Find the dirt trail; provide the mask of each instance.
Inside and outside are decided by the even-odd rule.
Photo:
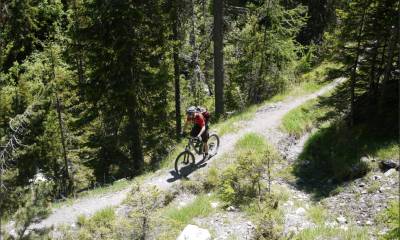
[[[265,135],[274,145],[278,146],[281,139],[282,141],[282,134],[279,130],[280,123],[283,116],[288,112],[309,100],[317,97],[327,92],[332,89],[337,85],[346,79],[340,78],[312,94],[287,100],[283,102],[276,103],[263,106],[258,109],[254,118],[243,123],[246,127],[234,133],[224,135],[221,139],[221,143],[218,155],[206,162],[209,163],[217,159],[225,153],[232,151],[237,140],[246,133],[255,132]],[[98,211],[106,207],[120,205],[127,195],[130,189],[128,188],[121,191],[84,199],[78,201],[69,206],[64,206],[53,210],[52,214],[47,218],[39,223],[33,225],[29,228],[34,229],[46,228],[63,224],[73,225],[79,215],[84,215],[89,216]],[[179,182],[172,169],[158,170],[156,173],[144,180],[144,184],[150,185],[154,185],[161,189],[167,189]],[[193,173],[193,175],[200,171],[206,171],[210,163],[206,166]]]

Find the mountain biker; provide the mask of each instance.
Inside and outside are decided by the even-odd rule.
[[[186,113],[187,117],[183,129],[187,129],[187,125],[192,124],[193,126],[190,133],[191,136],[203,142],[203,146],[204,158],[207,159],[208,157],[208,147],[207,143],[209,136],[208,125],[206,119],[201,112],[200,112],[198,107],[197,107],[192,106],[187,109]]]

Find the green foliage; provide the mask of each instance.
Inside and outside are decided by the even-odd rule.
[[[5,52],[2,51],[0,55],[0,71],[4,71],[6,72],[13,66],[15,62],[22,63],[30,54],[36,50],[43,50],[43,42],[54,38],[54,36],[58,31],[62,24],[62,19],[64,16],[63,6],[61,0],[54,0],[36,1],[24,0],[20,1],[10,0],[1,5],[7,9],[4,13],[4,22],[2,22],[2,29],[1,36],[5,41],[4,46]]]
[[[127,219],[123,218],[117,218],[114,208],[109,207],[101,210],[97,212],[91,217],[86,217],[82,215],[78,217],[78,230],[74,229],[74,230],[67,227],[61,228],[59,230],[61,240],[62,239],[69,240],[78,239],[82,240],[97,239],[105,239],[120,240],[129,238],[132,239],[139,239],[134,234],[132,230],[132,225]]]
[[[220,176],[219,174],[219,170],[215,167],[213,166],[209,168],[204,180],[202,182],[204,190],[207,191],[207,192],[216,188],[218,184]]]
[[[28,227],[32,224],[39,221],[44,218],[50,213],[49,204],[51,199],[50,195],[52,187],[51,184],[44,182],[39,182],[31,185],[31,189],[28,189],[28,194],[24,195],[23,199],[19,201],[21,204],[18,209],[15,213],[13,217],[15,223],[14,228],[16,232],[17,239],[28,239],[38,237],[37,233],[33,231],[28,231]],[[45,231],[41,233],[41,234],[45,234]]]
[[[212,126],[217,130],[219,136],[222,136],[229,133],[235,132],[243,128],[244,127],[243,122],[244,121],[251,119],[255,114],[257,107],[258,106],[252,106],[240,112],[234,113],[226,119]]]
[[[44,211],[29,206],[33,193],[25,189],[37,173],[43,174],[50,184],[45,195],[54,200],[118,179],[136,176],[146,170],[156,168],[174,144],[173,137],[173,48],[177,49],[182,109],[191,104],[203,105],[213,111],[214,107],[213,57],[211,39],[213,26],[210,1],[112,1],[9,0],[0,2],[0,127],[0,147],[16,136],[13,127],[18,118],[24,117],[24,133],[18,135],[18,141],[6,159],[0,159],[3,183],[0,207],[3,214],[18,217],[21,231],[36,216],[44,216]],[[323,37],[326,44],[319,46],[323,30],[326,24],[332,3],[319,7],[316,1],[309,3],[309,21],[305,15],[307,9],[294,1],[228,1],[224,24],[225,97],[227,109],[235,113],[215,126],[220,135],[234,132],[244,127],[242,123],[254,116],[257,106],[245,109],[249,104],[282,100],[286,95],[296,96],[315,91],[335,75],[329,69],[343,67],[342,73],[349,76],[358,56],[362,56],[355,71],[355,109],[357,126],[350,130],[336,123],[314,135],[308,143],[301,162],[311,161],[309,165],[298,165],[295,170],[298,176],[305,177],[308,169],[321,167],[319,179],[331,178],[344,179],[358,176],[369,169],[357,160],[363,155],[369,154],[382,158],[392,158],[398,150],[397,143],[389,132],[398,132],[397,95],[398,86],[394,80],[398,73],[399,64],[394,60],[398,53],[396,29],[398,7],[394,1],[339,1],[337,5],[337,25]],[[243,193],[249,199],[262,195],[259,186],[261,176],[265,170],[265,161],[278,159],[258,136],[248,135],[237,144],[239,155],[237,164],[220,176],[215,169],[211,169],[204,182],[184,182],[185,187],[197,193],[217,187],[229,202],[244,202],[238,195]],[[90,219],[82,218],[81,230],[70,239],[83,238],[131,239],[133,234],[145,235],[151,221],[149,212],[159,207],[157,191],[148,190],[150,195],[131,196],[130,203],[134,209],[131,217],[119,221],[109,208]],[[300,136],[323,111],[305,108],[291,115],[285,124],[288,131]],[[330,102],[337,113],[347,115],[350,97],[348,84]],[[379,137],[375,134],[383,128],[366,133],[370,126],[366,120],[371,116],[385,129]],[[303,40],[306,32],[311,32],[316,45],[302,46],[295,39]],[[92,191],[96,193],[127,187],[127,182]],[[338,59],[342,64],[330,62],[317,63],[321,55]],[[180,150],[180,146],[168,156],[172,160]],[[172,40],[174,23],[177,27],[176,39]],[[164,167],[171,161],[167,158],[160,166]],[[372,111],[364,111],[366,106],[371,106]],[[35,204],[39,206],[45,203],[38,200]],[[348,148],[355,145],[356,153]],[[175,7],[176,16],[171,16]]]
[[[258,208],[254,218],[255,218],[256,229],[255,230],[255,239],[260,240],[268,240],[266,239],[276,240],[281,239],[281,234],[282,230],[280,226],[281,226],[282,222],[282,214],[274,206],[276,203],[276,199],[270,194]]]
[[[302,231],[293,238],[293,239],[300,240],[308,240],[321,238],[326,239],[335,238],[339,237],[340,239],[349,240],[361,240],[368,239],[367,231],[355,226],[350,226],[349,229],[345,230],[338,228],[333,228],[325,226],[318,226],[314,228],[309,228]]]
[[[308,211],[307,211],[309,219],[313,221],[314,223],[318,225],[324,225],[327,218],[327,213],[323,206],[321,205],[315,205],[308,209]]]
[[[247,14],[239,18],[234,23],[232,31],[228,33],[228,42],[224,50],[227,57],[227,74],[231,82],[227,89],[227,106],[231,109],[235,107],[250,103],[259,103],[275,94],[284,90],[289,82],[293,80],[295,72],[294,66],[297,59],[297,54],[300,47],[295,40],[296,35],[305,22],[305,9],[302,5],[290,9],[286,9],[280,5],[278,1],[273,0],[265,3],[258,6],[250,5]]]
[[[198,195],[194,201],[180,208],[168,208],[164,210],[163,215],[168,223],[168,224],[172,226],[174,230],[178,233],[188,224],[190,223],[193,218],[198,217],[204,217],[208,215],[213,212],[213,208],[211,206],[210,201],[212,198],[212,196],[202,195]]]
[[[301,106],[291,111],[284,116],[282,120],[282,125],[281,127],[284,131],[297,138],[299,138],[305,133],[310,131],[318,125],[318,120],[326,114],[327,110],[317,104],[319,100],[310,100]]]
[[[154,211],[164,205],[165,198],[163,193],[154,187],[146,189],[140,187],[135,183],[131,192],[125,202],[129,208],[128,216],[126,217],[117,216],[114,208],[109,207],[96,212],[92,217],[88,218],[84,216],[79,216],[77,221],[79,227],[78,231],[68,230],[64,231],[64,239],[111,239],[115,240],[130,239],[145,239],[154,222],[153,217]]]
[[[397,201],[391,201],[393,202],[389,202],[388,208],[383,211],[378,217],[378,221],[385,224],[390,230],[381,238],[387,240],[391,240],[398,239],[400,236],[400,228],[399,224],[400,220],[400,209],[399,202]]]
[[[256,197],[261,198],[264,194],[265,190],[262,182],[262,178],[267,169],[267,164],[277,160],[279,158],[271,146],[267,144],[263,137],[255,134],[247,134],[238,141],[237,146],[237,159],[235,163],[231,165],[221,174],[219,187],[218,188],[219,194],[222,200],[228,204],[238,205],[249,202],[252,199]]]
[[[318,83],[322,83],[332,79],[332,78],[337,77],[335,74],[338,71],[344,66],[339,62],[324,60],[324,61],[315,66],[302,74],[299,77],[300,82],[305,81],[309,81]]]
[[[164,205],[165,201],[164,197],[161,192],[155,186],[144,189],[135,184],[132,189],[131,193],[125,202],[131,207],[129,214],[129,219],[132,225],[131,229],[136,237],[136,239],[145,239],[149,232],[153,220],[152,217],[153,212]]]
[[[95,213],[91,218],[87,218],[82,216],[78,219],[78,224],[81,229],[80,230],[78,235],[80,239],[91,239],[102,238],[113,239],[113,229],[115,226],[115,222],[116,218],[115,213],[113,208],[105,208]]]
[[[398,2],[394,1],[383,1],[379,0],[369,1],[358,1],[344,2],[338,6],[337,15],[339,25],[337,29],[338,34],[336,52],[337,59],[341,61],[344,66],[342,72],[350,78],[350,84],[340,93],[340,99],[345,100],[345,104],[336,104],[337,110],[347,114],[347,110],[350,105],[350,115],[348,120],[352,124],[363,124],[367,120],[374,118],[378,121],[382,121],[382,119],[388,119],[388,122],[381,122],[382,125],[388,125],[392,122],[398,122],[398,114],[390,116],[396,104],[398,104],[398,85],[396,72],[399,68],[398,62],[394,56],[398,56],[400,50],[396,46],[399,41],[398,12]]]

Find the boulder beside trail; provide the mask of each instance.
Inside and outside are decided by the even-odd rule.
[[[199,226],[189,224],[189,225],[186,226],[177,239],[178,240],[211,240],[211,235],[208,230],[197,227]]]
[[[381,169],[381,170],[385,172],[389,170],[389,169],[393,169],[393,168],[398,170],[399,165],[398,164],[396,161],[392,160],[383,160],[379,162],[379,166]]]

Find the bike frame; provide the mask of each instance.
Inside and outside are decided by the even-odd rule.
[[[202,154],[203,144],[203,142],[201,141],[195,140],[195,139],[191,137],[189,138],[188,139],[188,143],[185,148],[186,151],[190,151],[191,149],[192,148],[193,148],[197,155],[198,153],[198,155]],[[200,142],[199,146],[196,148],[195,144],[199,143],[197,142]]]

